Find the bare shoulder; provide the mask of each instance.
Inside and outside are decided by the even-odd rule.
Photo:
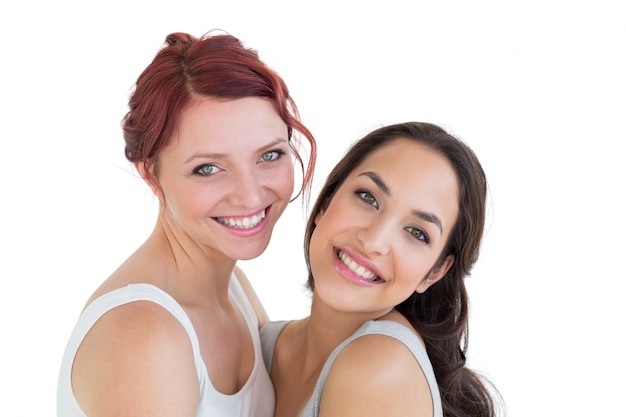
[[[392,337],[381,335],[367,335],[359,338],[349,344],[338,356],[331,369],[324,389],[319,417],[337,415],[348,416],[378,415],[393,416],[432,416],[432,399],[427,381],[419,364],[409,349],[400,341]]]
[[[264,325],[269,321],[269,317],[255,291],[244,272],[236,265],[234,271],[249,301],[254,309],[257,316],[260,328]]]
[[[177,415],[194,415],[198,399],[198,380],[189,336],[177,319],[159,305],[146,301],[137,301],[114,308],[100,318],[85,337],[75,357],[72,374],[72,384],[75,395],[82,409],[90,416],[111,415],[149,415],[154,416]]]

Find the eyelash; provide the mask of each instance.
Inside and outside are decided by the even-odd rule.
[[[425,244],[429,244],[430,242],[430,238],[428,234],[423,230],[419,228],[413,227],[408,227],[404,229],[407,230],[411,235],[411,236],[420,241],[424,242]],[[415,234],[417,233],[418,235]]]
[[[218,167],[212,164],[202,164],[195,168],[192,172],[194,174],[207,177],[215,174],[219,169]],[[262,162],[271,162],[275,161],[279,159],[285,155],[285,151],[279,149],[273,150],[263,153],[259,161]],[[215,171],[208,173],[201,171],[206,168],[213,168]],[[276,155],[271,159],[265,159],[264,156],[274,154]]]
[[[261,156],[260,161],[265,162],[270,162],[275,161],[279,159],[283,156],[285,155],[285,151],[284,151],[280,149],[277,149],[266,152]],[[276,157],[272,159],[264,159],[264,155],[273,154],[271,153],[276,154]]]
[[[367,204],[372,206],[376,208],[378,208],[378,202],[372,193],[366,190],[360,189],[356,191],[355,192],[355,193],[359,199],[360,199]]]
[[[414,238],[426,244],[430,244],[430,238],[427,232],[420,228],[414,227],[408,227],[404,229]],[[369,205],[374,207],[378,210],[378,202],[372,193],[366,190],[360,189],[354,192],[359,199]]]
[[[193,174],[207,177],[215,174],[219,169],[219,168],[212,164],[202,164],[195,168],[192,172]],[[201,171],[206,168],[211,168],[215,169],[215,172],[205,173],[207,172],[201,172]]]

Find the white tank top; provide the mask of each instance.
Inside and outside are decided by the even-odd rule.
[[[402,342],[412,353],[424,373],[430,388],[433,405],[433,417],[443,417],[442,403],[440,393],[433,368],[424,345],[414,333],[402,324],[386,320],[367,321],[352,335],[335,348],[326,361],[319,376],[313,393],[299,417],[318,417],[324,387],[331,368],[335,360],[346,346],[360,337],[373,334],[389,336]],[[274,350],[278,337],[288,322],[284,321],[268,322],[261,330],[261,341],[263,348],[264,358],[267,369],[271,370]]]
[[[263,363],[258,328],[257,317],[234,273],[230,278],[229,293],[244,316],[252,338],[255,354],[255,362],[248,380],[238,393],[229,395],[218,392],[211,383],[203,360],[200,353],[199,344],[196,333],[189,318],[181,306],[168,294],[154,285],[142,283],[129,285],[104,294],[92,302],[81,314],[68,342],[62,361],[57,390],[57,417],[86,417],[74,396],[71,383],[71,374],[74,357],[84,337],[99,318],[113,308],[135,301],[151,301],[163,307],[179,321],[188,333],[191,342],[200,389],[200,397],[195,417],[272,417],[274,410],[274,393],[271,381]]]

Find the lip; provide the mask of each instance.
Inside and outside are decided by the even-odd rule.
[[[229,233],[236,236],[241,237],[248,237],[256,235],[261,233],[268,227],[270,216],[272,206],[270,205],[258,211],[243,215],[235,216],[224,216],[225,218],[232,219],[238,219],[243,218],[250,217],[261,214],[265,211],[265,217],[255,226],[250,228],[244,229],[233,228],[219,222],[216,217],[212,218],[216,223],[222,227]]]
[[[378,269],[372,262],[367,260],[357,253],[349,249],[335,247],[333,250],[333,264],[336,270],[345,278],[352,283],[365,287],[370,287],[382,284],[386,281],[379,277],[382,275]],[[369,281],[356,274],[352,271],[339,259],[338,254],[339,249],[340,250],[352,258],[358,264],[370,270],[381,279],[378,281]]]

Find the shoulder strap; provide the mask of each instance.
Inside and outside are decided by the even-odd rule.
[[[135,301],[149,301],[157,304],[164,308],[178,320],[186,331],[190,339],[200,382],[204,383],[205,376],[201,374],[201,370],[206,369],[200,353],[199,342],[194,328],[189,318],[184,310],[173,297],[161,289],[154,285],[145,283],[129,284],[129,285],[114,290],[99,297],[86,307],[81,316],[75,330],[78,333],[76,338],[80,343],[97,320],[110,310],[116,307]]]
[[[280,334],[288,322],[289,321],[272,321],[274,322],[269,322],[260,329],[260,337],[263,354],[263,359],[268,373],[271,373],[272,364],[274,351],[277,339]]]
[[[315,387],[313,395],[306,407],[302,417],[315,416],[319,415],[319,409],[322,391],[331,368],[335,360],[344,348],[353,341],[365,335],[385,335],[396,339],[401,342],[410,350],[426,376],[433,399],[434,417],[442,417],[442,410],[439,390],[431,364],[424,346],[416,335],[402,324],[391,321],[382,320],[380,321],[369,321],[365,323],[350,337],[335,348],[327,360],[321,372]]]

